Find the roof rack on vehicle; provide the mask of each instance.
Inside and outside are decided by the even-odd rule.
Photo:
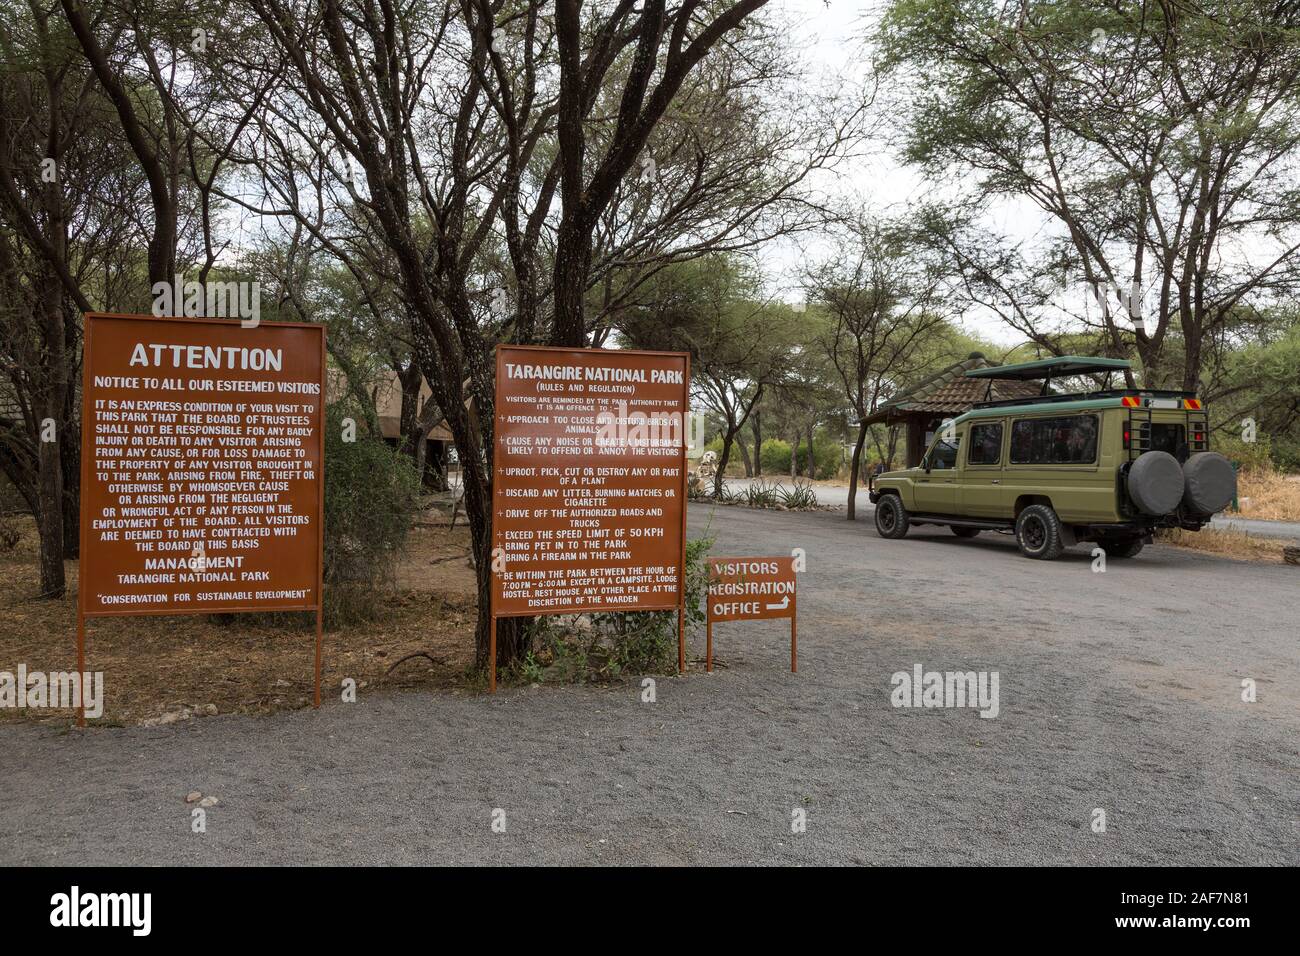
[[[1150,398],[1194,398],[1196,393],[1190,391],[1140,388],[1136,389],[1121,388],[1123,389],[1106,389],[1087,392],[1052,394],[1028,397],[981,401],[973,404],[973,408],[985,408],[1035,405],[1086,400],[1129,397]]]
[[[987,367],[968,370],[964,375],[975,378],[1026,380],[1084,374],[1108,373],[1130,369],[1132,365],[1127,359],[1081,356],[1058,356],[1022,363]]]
[[[964,374],[970,378],[1026,381],[1040,378],[1044,380],[1040,396],[1045,398],[1051,395],[1050,386],[1053,377],[1071,376],[1089,374],[1105,374],[1107,378],[1105,385],[1108,390],[1110,373],[1119,371],[1127,373],[1131,368],[1131,363],[1125,359],[1090,356],[1052,356],[1028,362],[972,369]],[[992,396],[991,381],[986,394],[986,403]]]

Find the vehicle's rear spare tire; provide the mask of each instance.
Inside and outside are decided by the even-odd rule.
[[[1232,465],[1223,455],[1213,452],[1200,452],[1190,456],[1183,466],[1185,485],[1183,502],[1189,512],[1206,515],[1218,513],[1232,501],[1236,493],[1236,474]]]
[[[1169,514],[1176,509],[1183,498],[1185,487],[1183,470],[1176,458],[1166,452],[1153,450],[1141,454],[1129,469],[1127,480],[1127,489],[1130,497],[1139,510],[1146,514],[1156,516]]]

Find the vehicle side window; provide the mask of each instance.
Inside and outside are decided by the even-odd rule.
[[[935,445],[930,454],[930,468],[935,469],[951,469],[956,467],[957,458],[960,436],[954,436],[951,440],[940,438]]]
[[[1096,463],[1098,419],[1094,414],[1052,418],[1025,419],[1014,421],[1012,426],[1010,460],[1014,464],[1078,464]]]
[[[972,425],[970,443],[968,449],[968,464],[996,464],[1000,461],[1003,429],[1001,422]]]

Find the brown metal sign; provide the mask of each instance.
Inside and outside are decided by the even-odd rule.
[[[501,346],[497,349],[493,505],[493,616],[681,609],[683,596],[689,357],[683,353]]]
[[[324,335],[323,326],[267,322],[250,329],[225,320],[91,314],[85,323],[82,446],[80,608],[85,616],[316,609],[320,603],[323,493]]]
[[[742,621],[789,618],[791,622],[791,671],[797,671],[796,590],[795,558],[791,556],[770,557],[731,557],[711,558],[706,613],[706,669],[712,670],[712,624],[719,622]]]

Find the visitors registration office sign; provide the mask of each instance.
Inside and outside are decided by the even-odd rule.
[[[678,353],[501,346],[497,351],[494,468],[494,616],[669,609],[681,607],[683,588],[688,356]]]
[[[320,603],[323,424],[324,331],[320,326],[268,322],[251,329],[227,320],[91,314],[86,318],[83,408],[81,610],[87,615],[305,609],[317,609]]]

